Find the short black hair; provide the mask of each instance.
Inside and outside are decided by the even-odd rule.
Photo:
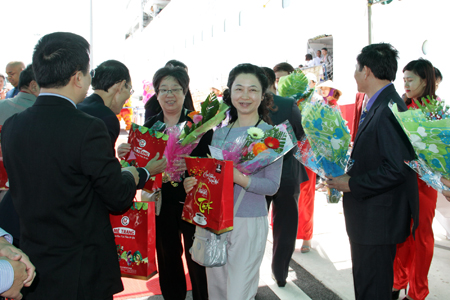
[[[312,60],[313,58],[311,54],[306,54],[305,57],[307,60],[309,57],[309,60]]]
[[[34,72],[33,71],[32,64],[30,64],[20,73],[19,78],[19,80],[18,87],[17,87],[19,90],[23,88],[24,87],[29,87],[31,81],[35,80]]]
[[[238,65],[230,71],[227,84],[228,89],[225,90],[223,94],[223,100],[230,108],[229,110],[230,122],[234,122],[238,119],[237,110],[233,105],[231,99],[231,88],[237,76],[241,74],[251,74],[256,76],[262,88],[263,99],[258,109],[258,113],[261,119],[263,119],[267,123],[272,124],[269,114],[269,110],[274,106],[272,94],[267,92],[267,89],[269,85],[269,82],[262,68],[248,63]]]
[[[396,77],[396,73],[398,68],[397,58],[398,60],[398,52],[391,44],[387,43],[380,43],[378,44],[372,44],[367,46],[363,48],[361,52],[357,57],[357,61],[359,65],[361,72],[365,65],[366,66],[371,69],[372,72],[377,79],[384,80],[394,81]]]
[[[181,67],[177,67],[169,66],[170,67],[165,67],[158,70],[155,74],[153,78],[153,86],[155,90],[156,94],[159,94],[159,86],[162,80],[166,77],[172,77],[177,80],[180,85],[183,89],[183,93],[186,94],[188,90],[190,80],[188,75],[185,69]]]
[[[328,52],[328,49],[325,47],[320,50],[324,50]]]
[[[100,64],[96,69],[91,72],[92,80],[91,84],[94,90],[103,90],[107,92],[109,88],[118,82],[125,80],[128,85],[131,81],[131,79],[128,68],[122,63],[116,60],[109,60]]]
[[[435,78],[437,82],[438,80],[442,81],[443,79],[443,78],[442,74],[438,68],[434,67],[435,74]]]
[[[276,80],[276,76],[274,71],[270,68],[268,67],[261,67],[263,70],[268,80],[268,85],[269,87],[273,85],[274,84]]]
[[[56,32],[44,36],[40,39],[35,47],[33,55],[33,69],[38,85],[43,88],[53,88],[64,87],[69,83],[70,79],[76,72],[80,71],[87,75],[89,65],[89,43],[82,37],[73,33],[65,32]]]
[[[295,70],[292,65],[288,64],[290,63],[283,62],[274,66],[273,71],[276,72],[285,71],[289,73],[289,74],[293,72]]]

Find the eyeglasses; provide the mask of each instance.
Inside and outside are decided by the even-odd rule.
[[[175,88],[173,89],[160,89],[159,92],[160,95],[165,95],[169,93],[169,92],[173,94],[182,92],[184,90],[181,88]]]
[[[133,88],[129,84],[125,83],[125,87],[128,89],[129,89],[130,94],[131,96],[134,92]]]

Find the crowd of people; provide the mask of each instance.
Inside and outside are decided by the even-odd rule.
[[[132,148],[126,142],[115,147],[121,126],[117,117],[133,90],[129,69],[119,61],[107,60],[89,72],[89,43],[83,38],[73,33],[55,32],[42,37],[35,48],[32,64],[27,66],[20,62],[11,62],[5,67],[12,88],[0,102],[1,144],[4,164],[9,180],[9,190],[2,192],[0,203],[0,296],[17,299],[113,299],[113,295],[123,290],[114,237],[109,218],[110,212],[121,212],[130,207],[137,189],[141,189],[151,176],[164,172],[167,163],[161,152],[143,168],[122,168],[117,158],[123,158]],[[355,120],[358,126],[353,139],[353,166],[346,175],[326,178],[325,185],[343,192],[343,206],[352,255],[355,299],[398,299],[400,290],[409,286],[406,299],[422,300],[429,294],[427,276],[433,254],[434,239],[431,226],[438,193],[423,183],[403,161],[414,159],[414,150],[387,104],[393,100],[402,111],[413,106],[425,96],[434,96],[443,76],[429,61],[422,59],[413,61],[403,68],[405,93],[402,99],[393,86],[397,69],[398,51],[388,43],[365,46],[358,56],[354,76],[358,89]],[[271,207],[273,236],[272,276],[280,288],[285,286],[296,239],[303,239],[301,253],[311,252],[316,174],[302,165],[293,155],[295,149],[255,174],[246,175],[233,168],[234,202],[240,203],[234,218],[233,230],[227,236],[227,263],[220,267],[204,267],[193,261],[188,250],[192,247],[196,226],[180,219],[186,195],[196,184],[195,177],[186,177],[181,183],[167,182],[162,184],[162,204],[159,215],[155,216],[156,248],[160,287],[164,299],[185,299],[187,290],[183,255],[187,263],[194,299],[254,299],[258,290],[259,274],[269,231],[268,213]],[[220,96],[229,107],[227,124],[204,135],[189,156],[206,157],[210,155],[210,146],[221,149],[254,126],[265,130],[289,120],[298,141],[304,136],[301,113],[294,99],[279,96],[276,91],[279,79],[295,71],[289,63],[280,63],[272,68],[243,63],[230,70],[227,87]],[[154,96],[147,101],[145,127],[151,128],[158,120],[168,128],[192,119],[188,116],[194,109],[189,83],[188,67],[180,61],[170,60],[153,77]],[[307,74],[309,86],[319,93],[312,96],[335,108],[342,93],[331,80],[320,82],[314,74]],[[321,63],[327,64],[328,79],[332,79],[332,59],[323,48]],[[182,155],[175,163],[179,172],[187,169]],[[91,85],[94,93],[86,96]],[[450,193],[443,193],[450,202]],[[442,181],[450,187],[450,181]]]
[[[324,68],[325,78],[328,80],[333,80],[333,57],[328,52],[328,48],[325,47],[320,50],[316,50],[316,55],[313,59],[313,54],[309,53],[305,55],[305,64],[299,65],[299,68],[303,69],[321,65],[325,67]]]

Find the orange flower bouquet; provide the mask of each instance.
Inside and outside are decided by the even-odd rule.
[[[293,131],[291,126],[287,120],[285,122],[270,129],[265,131],[256,127],[252,127],[247,130],[247,134],[238,138],[235,142],[228,145],[222,151],[224,160],[230,160],[234,162],[234,166],[240,171],[245,174],[252,174],[258,171],[274,162],[278,159],[282,157],[295,146],[297,142],[294,135],[292,133]]]

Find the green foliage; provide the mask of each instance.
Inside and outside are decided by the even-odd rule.
[[[424,96],[421,101],[421,102],[417,100],[414,100],[420,110],[424,113],[426,118],[429,120],[438,120],[448,118],[449,111],[449,107],[445,105],[444,101],[440,101],[431,97],[429,95],[425,98]]]
[[[199,114],[203,117],[196,125],[194,122],[185,125],[182,133],[179,138],[182,142],[182,146],[188,144],[196,140],[199,135],[213,128],[219,124],[225,117],[225,112],[229,107],[224,103],[218,101],[217,96],[212,92],[201,105],[201,109]],[[195,115],[190,118],[194,119]]]
[[[127,161],[123,160],[121,160],[120,163],[122,167],[123,168],[131,166],[130,165]]]
[[[141,210],[142,206],[143,206],[143,202],[134,202],[133,205],[135,206],[136,210]]]
[[[285,97],[292,97],[297,100],[305,98],[305,94],[309,91],[308,84],[308,79],[305,75],[300,69],[286,76],[281,77],[278,84],[278,91],[280,96]]]

